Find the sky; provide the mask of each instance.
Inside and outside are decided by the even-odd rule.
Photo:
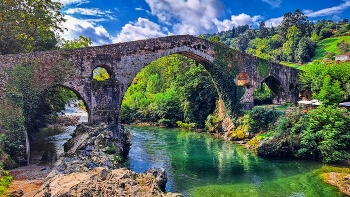
[[[71,39],[78,38],[80,34],[86,37],[90,37],[95,45],[100,45],[173,35],[181,35],[188,34],[197,36],[202,34],[219,32],[225,30],[229,30],[236,26],[248,24],[254,27],[258,27],[259,22],[264,21],[267,26],[278,26],[286,12],[293,12],[298,9],[308,16],[308,20],[316,22],[318,20],[323,19],[337,21],[346,18],[350,20],[350,0],[54,0],[63,4],[62,14],[64,14],[66,21],[62,26],[67,29],[62,36],[64,39]]]

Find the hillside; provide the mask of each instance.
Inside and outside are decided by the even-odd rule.
[[[316,48],[315,55],[312,59],[313,60],[321,60],[325,58],[327,58],[327,52],[328,54],[333,52],[335,56],[341,54],[341,51],[338,49],[337,44],[343,41],[343,40],[348,43],[350,43],[350,36],[340,36],[338,37],[333,37],[322,40],[318,43],[318,47]]]

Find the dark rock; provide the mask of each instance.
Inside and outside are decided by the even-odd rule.
[[[143,173],[148,174],[152,174],[156,179],[157,184],[162,191],[165,192],[165,188],[168,178],[167,180],[167,175],[165,169],[161,168],[151,168],[147,170]]]
[[[15,191],[11,193],[10,193],[9,197],[20,197],[24,195],[24,194],[22,190],[17,190]]]

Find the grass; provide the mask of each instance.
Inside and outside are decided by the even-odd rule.
[[[316,51],[315,56],[311,59],[314,60],[320,60],[324,59],[327,52],[334,52],[336,56],[337,55],[341,54],[341,51],[337,48],[337,44],[344,40],[346,42],[350,42],[350,36],[342,36],[338,37],[334,37],[325,39],[319,42]]]

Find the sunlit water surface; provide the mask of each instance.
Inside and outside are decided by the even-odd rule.
[[[221,196],[258,197],[269,196],[300,197],[313,196],[317,197],[322,196],[326,197],[343,196],[336,188],[325,184],[319,175],[328,167],[322,163],[306,160],[267,158],[259,157],[239,145],[234,144],[215,139],[205,134],[201,134],[194,132],[183,131],[175,129],[167,129],[152,127],[143,127],[127,126],[126,130],[130,132],[132,144],[129,156],[129,168],[137,172],[142,172],[152,167],[166,168],[169,180],[166,186],[167,191],[182,193],[186,196]]]

